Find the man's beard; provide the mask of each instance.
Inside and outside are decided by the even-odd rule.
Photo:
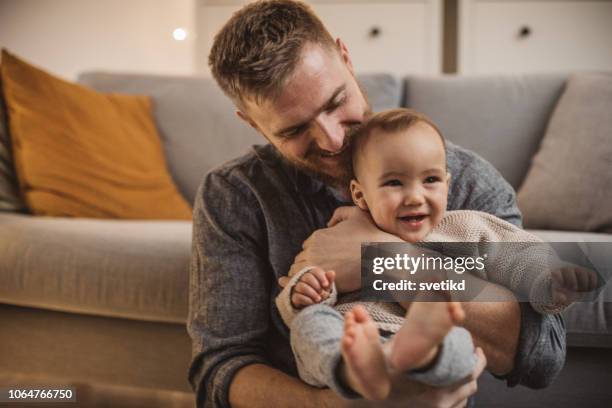
[[[290,159],[290,163],[302,171],[330,186],[340,189],[347,189],[352,174],[351,167],[351,151],[349,137],[347,134],[341,153],[338,156],[340,162],[326,163],[322,156],[325,152],[314,146],[307,152],[304,158],[294,159]]]
[[[327,169],[322,155],[329,152],[320,149],[313,143],[306,153],[303,158],[286,158],[290,163],[300,170],[318,179],[324,183],[339,190],[349,191],[349,186],[352,175],[352,158],[351,137],[355,130],[361,124],[355,124],[350,126],[346,129],[345,136],[339,155],[341,157],[340,164],[332,169]],[[372,110],[365,90],[360,83],[356,80],[357,85],[366,103],[366,108],[363,115],[364,119],[372,114]]]

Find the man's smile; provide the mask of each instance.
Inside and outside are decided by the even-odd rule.
[[[321,156],[325,158],[330,158],[339,156],[342,152],[343,154],[344,149],[341,149],[335,152],[321,152]]]

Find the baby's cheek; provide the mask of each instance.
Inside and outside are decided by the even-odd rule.
[[[390,210],[388,206],[383,203],[379,202],[374,204],[374,206],[371,206],[370,209],[372,217],[376,225],[380,228],[386,230],[389,228],[390,218]]]
[[[441,216],[442,213],[446,210],[447,206],[447,197],[446,193],[442,194],[441,192],[440,194],[436,196],[433,204],[432,209],[436,214],[436,216]]]
[[[387,220],[394,219],[395,217],[397,207],[393,200],[385,200],[380,207],[381,207],[382,216]]]
[[[376,210],[371,213],[373,219],[376,224],[379,228],[383,228],[388,225],[388,221],[384,210],[381,211],[381,208],[377,208]]]

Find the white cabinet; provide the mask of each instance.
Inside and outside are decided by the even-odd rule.
[[[612,1],[572,0],[540,0],[536,1],[522,0],[459,0],[459,72],[466,74],[539,72],[587,70],[612,70]]]
[[[342,38],[348,46],[354,65],[359,72],[389,72],[401,75],[412,73],[439,73],[441,65],[441,12],[438,1],[410,1],[382,2],[366,3],[312,4],[314,8],[333,36]]]
[[[438,74],[441,69],[441,0],[387,0],[383,1],[337,0],[308,1],[334,37],[340,37],[347,45],[354,65],[358,73],[388,72],[398,75],[415,74]],[[208,74],[207,59],[214,36],[235,10],[239,9],[245,2],[228,0],[200,0],[196,20],[197,34],[196,65],[198,72]]]

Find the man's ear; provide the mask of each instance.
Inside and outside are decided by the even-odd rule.
[[[343,61],[347,66],[350,72],[354,77],[355,75],[353,66],[348,49],[348,48],[344,42],[339,38],[336,39],[336,44],[340,52],[341,57]]]
[[[446,181],[447,187],[450,185],[451,175],[451,173],[447,171]]]
[[[365,199],[361,185],[356,179],[351,179],[350,185],[351,195],[354,203],[362,210],[367,211],[368,209],[367,203]]]
[[[236,113],[237,116],[241,119],[246,122],[253,128],[260,133],[262,133],[259,128],[257,124],[246,114],[243,112],[239,110],[237,110]]]

